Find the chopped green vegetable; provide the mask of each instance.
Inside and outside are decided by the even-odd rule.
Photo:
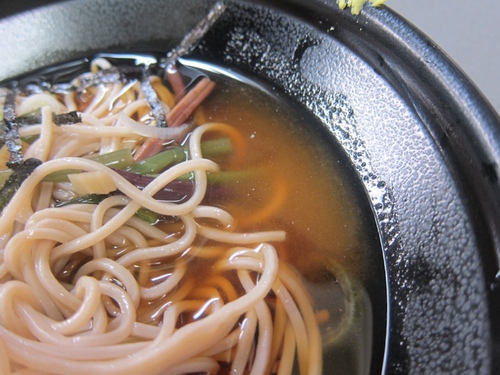
[[[145,208],[140,208],[135,214],[135,216],[146,222],[150,224],[155,224],[159,222],[160,218],[158,214],[150,210]]]
[[[133,161],[131,150],[126,148],[112,152],[100,155],[96,157],[90,158],[93,160],[112,168],[119,169],[124,169],[131,165]]]
[[[45,176],[43,180],[45,182],[56,182],[54,183],[61,182],[67,182],[69,181],[68,176],[69,174],[80,173],[81,173],[81,170],[71,169],[66,169],[58,171],[49,174],[49,175]]]
[[[211,172],[207,173],[207,182],[214,185],[221,184],[237,183],[241,182],[246,181],[255,177],[255,176],[262,171],[259,169],[249,169],[251,170],[235,171],[225,171]],[[178,177],[177,180],[185,181],[194,180],[194,173],[187,173]]]
[[[132,155],[130,149],[124,149],[112,152],[90,158],[90,159],[115,169],[124,169],[131,165],[133,161]],[[52,173],[45,177],[43,181],[46,182],[68,182],[68,174],[80,173],[80,170],[66,169],[68,170],[63,170]]]
[[[106,194],[89,194],[83,196],[66,201],[57,202],[56,207],[61,207],[70,205],[75,204],[92,204],[96,205],[112,195]],[[157,223],[159,220],[159,215],[151,210],[144,208],[140,208],[135,214],[135,216],[148,223],[153,224]]]
[[[140,162],[133,164],[133,158],[130,149],[124,149],[97,156],[90,159],[112,168],[123,170],[143,175],[155,175],[161,172],[170,166],[181,162],[187,160],[187,153],[181,146],[176,146],[170,148]],[[202,142],[201,146],[203,154],[209,157],[226,154],[232,151],[232,146],[230,140],[226,138],[207,141]],[[59,171],[52,173],[44,178],[44,182],[68,182],[68,174],[72,174],[81,172],[80,170],[67,170]]]
[[[187,159],[186,153],[182,147],[172,147],[153,156],[143,160],[131,166],[126,169],[127,171],[145,175],[149,175],[158,174],[169,166],[179,163]]]
[[[110,196],[109,194],[89,194],[83,196],[66,201],[61,201],[56,204],[56,207],[61,207],[73,204],[98,204],[106,198]]]
[[[187,152],[181,146],[174,146],[155,155],[141,161],[133,165],[126,169],[127,171],[145,175],[155,175],[161,172],[170,166],[181,162],[187,160]],[[201,144],[201,150],[204,156],[205,157],[209,158],[230,153],[232,150],[232,145],[229,139],[225,138],[220,138],[220,139],[204,141]]]
[[[208,158],[228,154],[233,151],[231,141],[227,138],[219,138],[219,139],[203,141],[201,144],[201,150],[203,155]]]
[[[38,108],[34,110],[33,111],[22,114],[19,117],[18,115],[18,120],[30,118],[34,117],[38,117],[39,121],[41,121],[41,108]]]
[[[33,143],[39,138],[39,134],[33,134],[33,135],[22,137],[21,138],[22,141],[31,145]]]

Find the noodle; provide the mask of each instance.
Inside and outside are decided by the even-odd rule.
[[[148,137],[137,127],[154,128],[157,124],[154,112],[182,113],[183,118],[199,104],[192,93],[183,96],[183,108],[176,108],[173,96],[157,76],[127,81],[103,82],[81,87],[82,83],[92,81],[92,74],[114,69],[105,59],[95,59],[91,65],[93,72],[77,78],[72,83],[74,91],[63,93],[17,94],[17,110],[32,111],[40,109],[40,123],[19,128],[20,137],[38,137],[24,152],[24,158],[36,158],[43,162],[24,181],[2,212],[0,220],[0,368],[4,374],[169,374],[208,373],[291,374],[297,354],[300,374],[321,374],[321,340],[311,300],[298,275],[282,260],[273,244],[284,240],[285,232],[278,230],[241,232],[231,213],[210,203],[208,174],[222,169],[219,164],[205,157],[202,144],[207,137],[227,134],[240,145],[243,141],[231,126],[219,123],[189,124],[174,131],[185,138],[184,129],[193,128],[184,144],[187,159],[163,169],[144,187],[137,186],[113,168],[92,158],[128,148],[132,155],[147,147]],[[156,198],[170,184],[187,176],[192,175],[191,191],[181,202]],[[65,173],[79,173],[89,190],[96,189],[99,201],[76,201],[88,198],[63,177]],[[53,113],[81,112],[81,123],[55,125]],[[104,175],[112,187],[112,193],[99,193],[100,177]],[[156,222],[148,223],[137,215],[144,209],[159,217]],[[260,214],[269,216],[278,204],[277,199]],[[152,95],[161,108],[153,110],[149,101]],[[235,159],[242,159],[242,150],[235,150]],[[182,143],[179,138],[165,144]],[[197,270],[202,270],[202,276],[196,277]]]

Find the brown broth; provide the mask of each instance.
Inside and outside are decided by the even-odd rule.
[[[385,294],[384,271],[378,235],[366,194],[353,170],[337,144],[331,142],[332,136],[310,115],[302,113],[287,102],[279,100],[279,95],[274,95],[225,77],[215,76],[218,87],[204,105],[206,121],[225,122],[237,128],[245,141],[245,156],[237,169],[265,171],[237,181],[235,192],[219,204],[225,208],[238,220],[238,231],[285,230],[287,234],[285,242],[276,245],[281,260],[287,261],[299,270],[315,302],[315,311],[329,310],[330,319],[321,326],[325,349],[324,358],[324,374],[365,374],[376,369],[371,358],[374,346],[377,355],[382,356],[385,337]],[[261,209],[270,203],[280,188],[284,191],[282,202],[265,218],[249,223]],[[345,322],[346,311],[352,302],[356,308],[353,323],[341,339],[334,339],[336,330]],[[223,168],[235,169],[235,165],[222,163]],[[353,289],[347,290],[346,281]]]
[[[317,141],[318,135],[309,129],[309,124],[276,100],[271,101],[268,96],[248,87],[222,81],[213,96],[204,105],[208,121],[225,122],[237,128],[245,139],[246,153],[240,169],[264,171],[238,182],[233,195],[222,203],[237,220],[240,231],[251,231],[281,229],[286,230],[287,235],[282,256],[299,268],[304,275],[312,279],[324,268],[325,260],[333,259],[337,265],[357,277],[365,278],[368,264],[366,256],[370,233],[366,232],[357,189],[353,189],[349,181],[344,176],[345,165],[341,165],[342,160],[333,158],[327,144]],[[254,223],[246,224],[264,207],[270,203],[280,187],[285,191],[283,202],[267,217]]]

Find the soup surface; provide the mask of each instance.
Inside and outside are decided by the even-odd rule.
[[[349,374],[380,371],[385,339],[385,279],[378,234],[373,221],[373,215],[362,186],[342,151],[328,131],[309,113],[303,111],[271,87],[259,86],[255,87],[218,74],[218,89],[206,102],[206,114],[209,120],[231,123],[242,133],[248,144],[244,163],[249,168],[262,168],[269,171],[258,178],[241,183],[235,196],[223,202],[246,230],[277,228],[284,229],[287,234],[285,241],[279,245],[280,258],[289,262],[299,271],[313,298],[316,311],[327,310],[331,319],[320,325],[324,347],[324,373]],[[259,207],[271,204],[282,187],[282,202],[269,217],[246,224]],[[345,316],[353,313],[351,323]]]

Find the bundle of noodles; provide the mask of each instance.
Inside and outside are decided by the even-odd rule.
[[[301,374],[321,373],[321,340],[310,297],[292,268],[279,260],[274,244],[285,239],[282,231],[240,233],[230,213],[207,203],[207,173],[219,171],[219,166],[203,154],[205,134],[230,135],[236,133],[230,126],[218,123],[200,124],[201,114],[195,110],[214,85],[204,80],[180,99],[175,99],[159,77],[151,75],[145,70],[125,73],[110,66],[106,61],[98,60],[92,65],[93,73],[77,78],[62,92],[33,90],[27,94],[15,88],[4,91],[4,121],[5,143],[0,156],[9,165],[0,174],[11,175],[28,160],[40,160],[22,178],[3,209],[0,221],[0,366],[2,373],[81,374],[158,374],[215,373],[289,374],[297,361]],[[149,169],[148,159],[180,148],[182,155],[158,172]],[[189,183],[189,189],[176,192],[174,183]],[[17,132],[22,142],[11,135]],[[10,177],[4,185],[13,184]],[[149,171],[141,175],[141,167]]]

